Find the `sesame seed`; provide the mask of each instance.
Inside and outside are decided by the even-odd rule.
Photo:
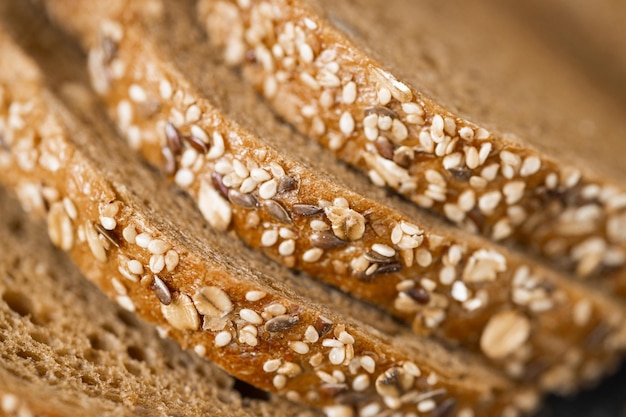
[[[310,325],[309,325],[305,331],[304,336],[307,342],[312,343],[316,343],[319,339],[319,335],[317,331],[314,326]]]
[[[334,104],[334,97],[332,91],[328,90],[324,90],[320,96],[319,102],[322,107],[328,109]]]
[[[178,170],[175,175],[175,180],[176,184],[183,188],[186,188],[190,186],[193,182],[195,178],[194,174],[188,169],[185,168]]]
[[[358,374],[354,379],[352,383],[352,387],[355,391],[359,392],[364,391],[370,386],[370,379],[369,375],[365,374]]]
[[[135,311],[135,306],[131,298],[125,295],[122,295],[115,298],[116,302],[124,309],[132,312]]]
[[[350,81],[343,87],[342,92],[342,99],[345,104],[352,104],[356,101],[357,95],[357,86],[355,82],[354,81]]]
[[[307,354],[309,351],[309,346],[305,343],[301,341],[292,341],[290,344],[290,348],[295,352],[299,354]]]
[[[391,100],[392,96],[391,92],[388,88],[384,87],[383,87],[378,90],[377,99],[378,97],[378,102],[383,106],[388,104]]]
[[[88,245],[91,252],[98,261],[102,262],[106,262],[107,258],[106,252],[104,247],[98,236],[98,234],[90,221],[85,224],[85,233]]]
[[[318,352],[312,356],[311,357],[309,360],[309,364],[314,367],[320,366],[322,364],[323,360],[323,354],[320,352]]]
[[[352,134],[354,130],[355,126],[355,123],[353,118],[351,114],[347,111],[343,112],[340,118],[339,125],[340,130],[344,135],[348,136]]]
[[[510,236],[513,231],[510,224],[509,219],[504,218],[495,223],[492,233],[492,238],[497,241],[504,239]]]
[[[443,176],[438,172],[432,169],[430,169],[425,172],[425,177],[428,182],[432,184],[437,185],[444,187],[446,187],[446,182]]]
[[[253,310],[245,308],[241,309],[239,314],[242,319],[252,324],[258,325],[263,323],[263,319],[258,313]]]
[[[398,119],[394,119],[392,125],[392,135],[394,139],[398,142],[401,142],[405,140],[408,136],[408,130],[406,126],[399,120]]]
[[[527,177],[534,174],[540,170],[541,166],[541,160],[536,156],[532,155],[525,158],[522,164],[520,171],[520,175],[523,177]]]
[[[269,199],[273,198],[276,194],[277,192],[278,184],[276,180],[275,179],[271,179],[271,180],[264,182],[259,188],[259,196],[264,199]]]
[[[135,239],[135,243],[140,247],[145,249],[146,247],[147,249],[149,245],[152,239],[152,238],[149,234],[144,232],[137,235],[136,235]]]
[[[344,346],[340,346],[342,347],[333,347],[330,351],[328,356],[331,363],[332,364],[337,365],[341,364],[345,360],[346,354],[346,350]]]
[[[338,337],[338,340],[347,345],[356,343],[354,337],[344,330],[345,331],[341,331]]]
[[[132,225],[128,225],[123,229],[122,234],[123,237],[128,243],[133,244],[136,242],[136,238],[137,234],[136,230]]]
[[[159,87],[159,91],[160,95],[164,100],[168,100],[172,97],[173,91],[171,84],[166,80],[164,79],[160,81]]]
[[[209,160],[217,159],[223,155],[225,151],[225,145],[223,136],[218,132],[214,130],[212,137],[212,145],[210,151],[206,154],[206,158]],[[193,130],[193,125],[192,128]]]
[[[273,316],[277,316],[285,314],[287,310],[285,306],[281,304],[277,303],[276,303],[266,306],[264,310]]]
[[[178,266],[179,262],[179,257],[178,253],[174,250],[168,250],[164,258],[165,258],[165,262],[166,268],[168,272],[171,272]]]
[[[283,375],[276,375],[273,379],[272,383],[276,389],[283,389],[286,385],[287,381],[287,377]]]
[[[437,143],[441,143],[444,138],[444,118],[440,115],[435,115],[432,120],[431,127],[431,136],[433,140]]]
[[[307,43],[302,43],[299,47],[299,54],[302,61],[306,63],[310,63],[313,62],[314,58],[314,53],[310,45],[306,44]]]
[[[441,269],[439,276],[439,281],[444,285],[450,285],[456,278],[456,271],[454,267],[452,266],[446,266]]]
[[[475,193],[472,189],[468,189],[462,192],[457,201],[457,205],[462,211],[467,212],[471,211],[474,207],[476,202]]]
[[[100,223],[104,229],[109,230],[114,230],[117,224],[115,219],[111,217],[101,216],[100,215],[99,221],[100,219]]]
[[[425,268],[431,265],[432,261],[432,256],[431,252],[424,248],[419,248],[416,253],[416,260],[419,266]]]
[[[377,121],[377,127],[381,130],[385,131],[389,130],[392,126],[393,121],[391,117],[387,115],[379,115]]]
[[[255,290],[251,290],[246,293],[245,297],[247,301],[254,302],[258,301],[265,297],[267,294],[266,292],[262,291]]]
[[[338,382],[336,378],[330,374],[326,372],[322,371],[317,371],[316,374],[320,380],[326,383],[331,384],[337,384]]]
[[[465,162],[468,168],[473,169],[477,168],[480,164],[480,160],[478,150],[474,147],[470,146],[465,148]]]
[[[396,252],[393,248],[387,245],[377,243],[372,245],[372,250],[377,253],[385,257],[391,257],[395,256]]]
[[[334,339],[324,339],[322,342],[322,346],[327,347],[343,347],[344,345],[341,341]]]
[[[436,405],[435,401],[431,399],[427,399],[422,401],[417,404],[417,410],[422,413],[427,413],[435,409]]]
[[[304,262],[316,262],[320,259],[324,252],[323,249],[319,248],[313,248],[304,252],[302,258]]]
[[[132,84],[129,88],[129,96],[131,100],[138,103],[145,102],[147,98],[146,94],[142,87],[136,84]]]
[[[488,182],[485,178],[478,176],[472,176],[469,181],[470,186],[471,186],[476,189],[483,189],[487,186]]]
[[[482,195],[479,199],[478,204],[479,209],[484,213],[489,215],[493,213],[494,209],[497,207],[501,200],[502,194],[498,191],[492,191]]]
[[[451,292],[452,298],[460,302],[466,302],[469,297],[469,293],[468,289],[464,283],[460,281],[455,281],[452,286]]]
[[[148,251],[152,254],[158,255],[163,254],[168,250],[170,249],[170,245],[166,242],[162,240],[158,239],[152,239],[149,244],[148,247]]]
[[[527,184],[523,181],[512,181],[505,184],[503,188],[503,192],[506,198],[506,203],[510,205],[517,203],[523,196],[524,190]]]
[[[64,197],[62,201],[63,202],[63,206],[67,214],[72,220],[76,220],[78,213],[77,209],[75,205],[71,199],[67,197]]]
[[[263,365],[263,371],[269,373],[274,372],[278,370],[282,362],[281,359],[268,359]]]
[[[300,72],[300,80],[308,87],[314,90],[318,90],[320,89],[320,85],[318,82],[310,73],[306,72],[302,72],[301,74]]]
[[[359,359],[361,367],[366,371],[371,374],[375,371],[375,368],[376,364],[374,360],[374,359],[369,356],[361,356]]]
[[[462,222],[465,218],[465,212],[458,207],[458,205],[450,203],[446,203],[443,207],[444,213],[449,220],[453,222],[458,223]]]
[[[144,268],[142,264],[138,261],[133,259],[128,261],[127,266],[129,271],[134,274],[139,275],[143,274],[144,270]]]
[[[228,331],[221,331],[215,336],[215,340],[214,342],[216,347],[223,347],[227,345],[231,342],[232,338],[232,334]]]
[[[302,372],[302,368],[298,365],[296,363],[290,362],[287,361],[282,364],[277,371],[278,374],[284,375],[288,377],[294,377],[298,375]]]
[[[278,248],[278,251],[281,256],[288,256],[293,254],[295,250],[295,240],[291,239],[281,242],[281,243]]]
[[[156,274],[161,272],[165,266],[165,257],[162,255],[153,255],[150,257],[149,264],[150,271]]]

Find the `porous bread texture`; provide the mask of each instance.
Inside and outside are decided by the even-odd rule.
[[[615,151],[623,149],[623,118],[613,102],[589,87],[589,83],[543,49],[538,51],[524,33],[486,6],[459,1],[443,5],[399,0],[391,2],[278,0],[241,2],[200,0],[199,16],[213,43],[222,47],[225,63],[244,68],[243,73],[281,117],[349,163],[366,172],[374,184],[392,188],[420,206],[435,211],[453,223],[496,240],[522,244],[574,275],[624,283],[626,272],[626,173]],[[597,131],[588,138],[578,125],[585,122]],[[414,86],[432,91],[438,102],[417,91]],[[518,136],[508,134],[491,126],[514,130]],[[335,27],[351,32],[350,39]],[[617,290],[624,296],[624,285]],[[503,99],[508,89],[514,92]]]
[[[13,72],[3,81],[2,132],[6,147],[2,148],[0,179],[15,191],[26,210],[48,216],[48,234],[54,243],[68,252],[85,274],[123,307],[158,325],[161,331],[240,378],[260,388],[281,393],[291,400],[315,404],[334,416],[350,416],[357,412],[382,412],[388,408],[411,414],[417,409],[434,416],[449,413],[465,416],[525,412],[535,407],[538,400],[533,388],[516,387],[469,355],[453,352],[431,341],[415,337],[381,313],[320,286],[304,277],[297,280],[285,272],[268,266],[262,258],[226,236],[209,231],[184,197],[171,194],[112,137],[98,108],[94,108],[88,92],[75,86],[65,102],[84,120],[78,120],[58,99],[44,89],[39,78],[21,79],[19,69],[35,67],[6,36],[2,36],[2,56],[11,58]],[[332,310],[320,304],[333,300]]]
[[[237,79],[212,63],[209,53],[202,53],[201,34],[193,30],[189,7],[180,2],[168,8],[167,20],[138,25],[145,16],[123,18],[107,24],[90,56],[92,75],[123,135],[152,162],[171,169],[175,182],[194,197],[208,222],[218,230],[234,230],[250,246],[261,249],[283,264],[304,271],[378,305],[411,323],[417,333],[429,333],[483,354],[511,376],[524,381],[538,381],[541,389],[568,392],[597,378],[603,369],[611,369],[622,350],[624,327],[622,307],[528,260],[470,235],[448,228],[416,211],[386,199],[392,208],[351,191],[355,188],[368,194],[367,186],[347,170],[325,161],[319,150],[302,144],[302,139],[288,136]],[[266,142],[236,123],[242,114],[253,120],[249,125],[263,124],[268,131]],[[192,85],[217,84],[225,88],[231,98],[218,100],[220,93],[206,86],[200,94]],[[603,342],[590,344],[586,341],[596,339],[597,328],[606,326],[613,331]],[[336,178],[319,174],[330,166]],[[309,156],[303,164],[297,153]]]
[[[277,398],[267,401],[243,399],[234,388],[234,380],[218,368],[191,352],[185,352],[171,340],[161,338],[153,327],[139,321],[135,316],[109,300],[94,286],[84,279],[68,257],[49,243],[45,225],[27,218],[15,199],[4,189],[0,189],[0,236],[4,237],[0,242],[0,341],[0,415],[15,416],[60,416],[64,415],[115,416],[148,415],[155,416],[190,415],[234,416],[317,415],[313,411]]]

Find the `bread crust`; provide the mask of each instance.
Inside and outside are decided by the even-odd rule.
[[[0,155],[0,180],[15,191],[26,211],[47,216],[49,237],[56,245],[67,251],[85,274],[121,306],[156,324],[163,335],[168,335],[234,375],[258,387],[283,394],[289,399],[315,404],[335,416],[351,416],[354,411],[394,409],[408,411],[418,408],[433,415],[487,415],[535,408],[536,400],[533,389],[519,388],[463,355],[453,354],[430,341],[415,339],[391,322],[388,326],[395,334],[385,334],[309,300],[321,290],[311,283],[310,294],[295,294],[277,280],[281,273],[271,277],[252,269],[242,260],[225,252],[220,239],[204,232],[184,201],[161,201],[149,195],[159,190],[159,196],[168,197],[167,191],[158,189],[153,178],[128,157],[96,120],[88,128],[43,86],[35,65],[5,36],[0,37],[3,61],[13,63],[7,73],[0,71],[3,146]],[[175,205],[186,218],[176,224],[160,210]],[[88,92],[78,89],[69,101],[91,113],[89,100],[78,99]],[[232,247],[245,254],[257,269],[264,270],[261,262],[238,245]],[[331,299],[339,301],[343,298],[324,292]],[[371,313],[363,308],[360,315],[366,317]],[[189,224],[199,226],[192,233]],[[145,190],[136,186],[140,181]]]
[[[149,30],[137,24],[143,18],[129,15],[106,24],[98,42],[90,50],[90,66],[93,82],[105,101],[123,136],[151,162],[170,170],[175,182],[193,196],[205,218],[216,230],[235,231],[247,244],[289,267],[299,269],[379,306],[410,323],[417,334],[430,334],[481,353],[517,380],[536,381],[543,390],[566,392],[597,378],[600,369],[611,369],[623,346],[623,310],[618,304],[526,259],[462,232],[452,232],[431,221],[409,217],[330,182],[276,150],[251,132],[242,128],[197,91],[173,64]],[[613,335],[600,343],[588,344],[605,325]],[[106,61],[106,48],[116,51],[112,60]],[[580,361],[569,361],[568,356],[580,357]],[[273,192],[266,191],[273,182]]]
[[[397,76],[333,26],[324,15],[318,1],[281,0],[245,2],[201,0],[198,7],[199,20],[206,28],[212,42],[222,48],[225,62],[244,69],[244,77],[261,92],[279,116],[350,164],[366,172],[374,184],[391,188],[420,206],[444,216],[453,223],[496,240],[519,243],[532,249],[555,265],[581,277],[593,277],[615,283],[620,294],[626,294],[624,284],[626,253],[626,192],[623,174],[615,178],[602,177],[587,169],[561,161],[523,141],[490,132],[427,97]],[[352,16],[360,5],[351,4],[333,15],[333,23],[342,23],[343,12]],[[397,3],[380,7],[404,7],[411,14],[409,5]],[[363,19],[377,19],[370,13],[365,13]]]

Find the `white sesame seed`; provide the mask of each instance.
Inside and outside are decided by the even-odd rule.
[[[406,114],[423,116],[424,112],[422,108],[416,103],[410,102],[406,102],[401,105],[402,109]]]
[[[438,172],[432,169],[428,169],[425,173],[425,177],[428,182],[435,185],[438,185],[442,187],[446,187],[446,182],[443,176]]]
[[[132,225],[128,225],[123,229],[122,234],[124,240],[131,244],[135,244],[136,240],[137,233],[135,229]]]
[[[476,148],[472,146],[470,146],[465,148],[465,162],[468,168],[473,169],[477,168],[480,164],[480,161],[479,154]]]
[[[239,189],[239,190],[242,194],[246,194],[250,193],[254,191],[258,185],[257,181],[249,177],[244,180],[241,185]]]
[[[342,99],[345,104],[353,104],[355,101],[357,97],[357,86],[355,82],[354,81],[350,81],[343,87],[342,92]]]
[[[240,310],[239,314],[242,319],[252,324],[258,325],[263,323],[263,319],[258,313],[253,310],[245,308]]]
[[[318,352],[312,356],[311,357],[309,360],[309,364],[314,367],[316,367],[322,364],[323,362],[323,354],[320,352]]]
[[[75,205],[71,199],[67,197],[63,197],[63,204],[65,211],[70,218],[70,219],[75,220],[77,219],[78,213],[77,209]]]
[[[185,119],[186,123],[192,123],[197,122],[200,118],[202,113],[200,108],[196,105],[195,104],[190,106],[187,110],[185,115]]]
[[[313,248],[304,252],[302,256],[303,261],[306,262],[316,262],[320,259],[324,252],[323,249],[319,248]]]
[[[156,274],[161,272],[165,266],[165,257],[162,255],[153,255],[150,257],[149,264],[150,271]]]
[[[541,160],[536,156],[532,155],[525,158],[522,164],[520,171],[520,175],[523,177],[527,177],[534,174],[540,170],[541,166]]]
[[[250,174],[249,170],[247,168],[242,162],[237,159],[234,159],[232,163],[233,169],[236,175],[243,179],[247,178]]]
[[[456,269],[452,266],[449,265],[442,268],[439,275],[439,281],[444,285],[449,285],[453,283],[456,278]]]
[[[250,171],[250,177],[257,182],[260,183],[264,182],[270,179],[271,179],[271,175],[264,169],[260,168],[256,168]]]
[[[476,189],[483,189],[488,185],[488,181],[484,178],[479,176],[471,176],[469,182],[470,186],[471,186]]]
[[[352,383],[352,388],[356,391],[358,392],[365,391],[368,387],[369,389],[370,381],[369,375],[365,374],[358,374],[354,379]]]
[[[290,348],[295,352],[299,354],[307,354],[309,351],[309,346],[305,343],[301,341],[292,341],[290,344]]]
[[[455,152],[455,153],[448,155],[444,158],[443,159],[443,167],[446,169],[452,169],[460,167],[463,162],[463,154],[459,152]]]
[[[183,168],[178,170],[175,175],[175,180],[176,184],[183,188],[186,188],[190,186],[193,182],[195,178],[193,172],[186,168]]]
[[[276,389],[283,389],[286,385],[287,381],[287,377],[283,375],[275,375],[273,379],[273,384]]]
[[[509,219],[504,218],[495,223],[492,233],[492,238],[497,241],[504,239],[510,236],[513,231],[510,224]]]
[[[294,239],[297,237],[296,233],[292,230],[286,227],[281,227],[279,230],[279,236],[284,239]]]
[[[266,292],[257,290],[251,290],[246,293],[245,297],[247,301],[254,302],[258,301],[264,298],[267,294]]]
[[[281,359],[271,359],[266,361],[263,365],[263,371],[269,373],[277,371],[280,366],[282,362]]]
[[[366,128],[370,128],[374,129],[377,128],[378,124],[378,115],[374,113],[372,113],[368,115],[363,119],[363,126]]]
[[[500,165],[496,163],[494,163],[484,167],[481,171],[481,175],[486,181],[490,181],[494,180],[497,175]]]
[[[322,340],[322,346],[325,347],[343,347],[344,345],[342,342],[336,339],[326,339]]]
[[[458,207],[458,205],[451,203],[446,203],[443,207],[444,213],[449,220],[453,222],[458,223],[462,222],[465,218],[465,212]]]
[[[152,239],[149,243],[148,247],[148,251],[152,254],[158,255],[163,254],[169,250],[171,246],[166,242],[160,239]]]
[[[391,100],[392,96],[391,92],[388,88],[384,87],[383,87],[378,90],[378,94],[377,95],[379,104],[383,105],[383,106],[388,104]]]
[[[223,155],[225,151],[225,147],[224,140],[223,136],[218,132],[214,130],[212,137],[212,145],[209,151],[205,156],[206,159],[211,160],[217,159]],[[192,128],[193,131],[193,125]]]
[[[302,61],[306,63],[310,63],[313,62],[314,58],[314,53],[311,47],[307,43],[303,43],[301,44],[300,44],[298,49],[299,51],[299,55]]]
[[[142,264],[138,261],[133,259],[128,261],[127,266],[129,271],[134,274],[139,275],[143,274],[144,270],[144,268]]]
[[[312,343],[316,343],[319,339],[319,335],[316,329],[311,325],[309,325],[305,331],[304,336],[307,342]]]
[[[346,350],[344,346],[340,347],[333,347],[330,351],[328,356],[331,363],[332,364],[337,365],[341,364],[345,360],[346,354]]]
[[[295,250],[295,240],[291,239],[281,242],[278,248],[278,251],[281,256],[289,256],[293,254]]]
[[[351,114],[347,111],[346,111],[344,112],[343,112],[340,118],[339,125],[340,130],[344,135],[348,136],[352,134],[354,130],[355,124],[354,120]]]
[[[372,250],[377,253],[385,257],[391,257],[395,256],[396,252],[393,248],[387,245],[377,243],[372,245]]]
[[[277,316],[282,315],[286,313],[286,307],[283,305],[278,303],[274,303],[266,307],[265,308],[264,310],[269,313],[273,316]]]
[[[361,409],[359,413],[359,417],[373,417],[377,416],[380,412],[381,410],[381,406],[378,402],[373,402],[361,408]]]
[[[99,220],[104,229],[109,230],[113,230],[115,229],[117,224],[115,219],[111,217],[101,216],[100,216]]]
[[[437,143],[441,143],[444,138],[444,118],[440,115],[435,115],[432,120],[431,129],[431,136],[433,140]]]
[[[147,98],[146,94],[142,87],[136,84],[132,84],[129,88],[129,96],[131,100],[138,103],[145,102]]]
[[[361,367],[367,372],[371,374],[375,371],[376,364],[374,360],[374,359],[369,356],[361,356],[359,359]]]
[[[314,90],[318,90],[320,89],[320,85],[317,81],[310,73],[306,72],[302,72],[301,74],[300,72],[300,79],[305,85]]]
[[[395,140],[395,141],[400,142],[404,141],[408,136],[408,130],[406,126],[399,120],[398,119],[394,119],[392,125],[392,135]]]
[[[116,302],[123,308],[127,310],[132,312],[135,311],[135,307],[134,303],[131,298],[125,295],[122,295],[115,298]]]
[[[393,122],[393,120],[390,116],[384,115],[380,115],[382,116],[378,116],[377,123],[377,127],[381,130],[385,131],[389,130],[392,126]]]
[[[344,330],[345,331],[341,331],[338,337],[338,340],[347,345],[356,343],[354,337]]]
[[[159,90],[161,98],[165,100],[169,100],[172,96],[173,92],[171,84],[168,81],[164,79],[162,81],[161,79],[159,86]]]
[[[432,261],[432,256],[431,252],[424,248],[419,248],[416,253],[416,260],[419,266],[425,268],[431,265]]]
[[[460,281],[455,281],[452,286],[451,291],[452,298],[460,302],[466,302],[469,297],[469,293],[468,289],[464,283]]]
[[[149,234],[144,232],[137,235],[136,235],[135,239],[135,243],[140,247],[146,249],[144,248],[148,248],[149,245],[152,240],[152,238]]]
[[[506,203],[510,205],[517,203],[523,196],[524,190],[527,184],[523,181],[512,181],[505,184],[503,188],[503,192],[506,198]]]
[[[558,177],[556,173],[551,173],[546,176],[545,183],[547,188],[550,189],[555,189],[558,184]]]
[[[335,102],[333,94],[331,90],[324,90],[320,96],[319,102],[322,107],[328,109],[333,106],[334,102]]]
[[[459,136],[463,139],[469,141],[470,141],[474,138],[474,134],[473,129],[467,126],[464,126],[459,129]]]
[[[492,147],[491,143],[490,142],[486,142],[481,145],[479,152],[479,165],[481,165],[485,163],[490,154]]]
[[[472,189],[468,189],[462,192],[457,201],[457,205],[462,211],[467,212],[471,211],[475,205],[476,201],[475,198],[475,193]]]
[[[478,205],[479,209],[484,213],[488,215],[493,213],[493,210],[497,207],[501,200],[502,194],[498,191],[492,191],[484,194],[479,198]]]
[[[278,184],[276,180],[275,179],[271,179],[271,180],[264,182],[259,188],[259,196],[264,199],[270,199],[274,197],[276,195],[277,191]]]
[[[330,384],[334,384],[338,383],[337,379],[335,377],[328,373],[323,371],[317,371],[316,374],[320,380],[326,383]]]
[[[417,410],[422,413],[427,413],[435,409],[436,405],[435,401],[431,399],[427,399],[422,401],[417,404]]]

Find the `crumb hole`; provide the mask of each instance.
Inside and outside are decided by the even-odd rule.
[[[141,362],[145,361],[146,357],[145,352],[141,347],[133,346],[128,346],[127,351],[128,355],[133,359]]]
[[[9,308],[18,314],[23,317],[29,315],[33,315],[33,307],[32,303],[28,297],[21,293],[16,291],[8,291],[3,294],[2,298]]]
[[[88,339],[90,344],[93,349],[105,351],[110,349],[110,347],[108,343],[102,338],[97,334],[93,333],[92,333],[88,335]]]
[[[142,374],[141,368],[135,364],[129,361],[124,362],[124,366],[129,373],[135,376],[140,377]]]
[[[16,353],[18,357],[25,359],[31,360],[35,362],[40,362],[41,360],[41,356],[33,351],[24,349],[19,349]]]
[[[269,394],[266,392],[238,379],[235,379],[234,387],[233,388],[241,394],[242,398],[247,399],[252,399],[265,401],[269,401]]]
[[[80,376],[80,378],[82,382],[83,383],[90,386],[98,386],[98,382],[95,378],[90,375],[86,375],[84,374]]]
[[[50,344],[50,340],[47,334],[44,333],[40,331],[33,331],[30,335],[33,340],[37,342],[43,344],[48,345]]]
[[[140,326],[140,323],[136,316],[131,312],[124,310],[120,309],[117,313],[118,318],[127,326],[136,328]]]

